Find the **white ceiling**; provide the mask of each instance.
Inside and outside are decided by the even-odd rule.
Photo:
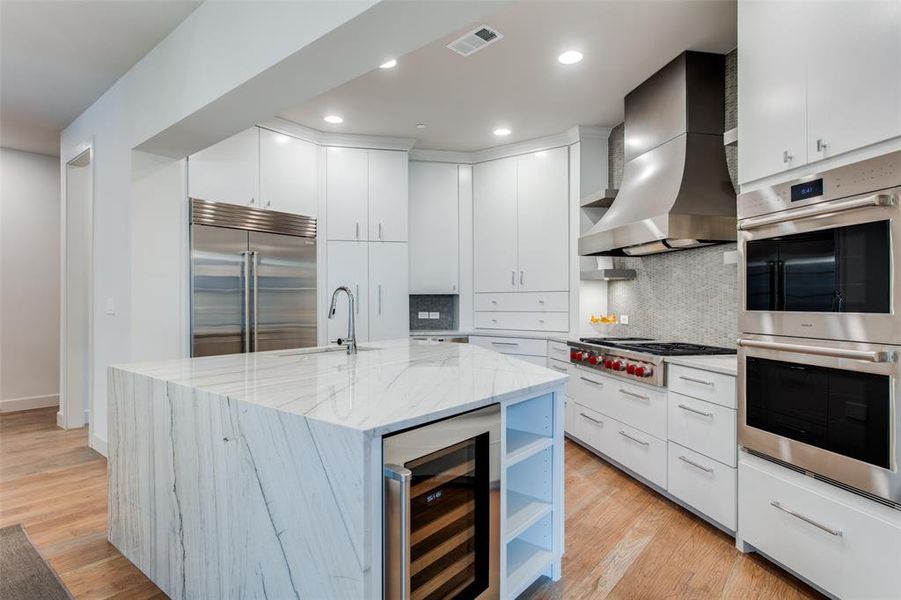
[[[59,151],[59,133],[194,10],[201,2],[192,0],[0,0],[0,145],[28,151],[57,155]]]
[[[607,1],[560,2],[547,0],[518,2],[484,21],[506,37],[469,57],[459,56],[444,46],[468,30],[461,31],[398,58],[398,67],[385,71],[377,69],[339,87],[298,108],[282,112],[281,117],[318,130],[363,134],[417,137],[416,148],[470,151],[557,133],[575,125],[614,125],[622,121],[624,95],[685,49],[726,53],[736,46],[736,4],[735,0]],[[568,67],[557,63],[557,56],[568,48],[584,52],[584,61]],[[342,125],[329,125],[321,119],[332,112],[344,117]],[[501,139],[493,135],[494,128],[509,127],[514,133]],[[426,129],[416,129],[416,122],[426,123]]]

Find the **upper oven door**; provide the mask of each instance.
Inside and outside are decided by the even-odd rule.
[[[744,219],[739,222],[740,266],[739,286],[741,303],[739,318],[740,332],[893,344],[901,343],[901,297],[896,287],[901,271],[901,261],[894,258],[894,249],[901,246],[900,187],[885,191],[812,204],[779,212]]]
[[[857,343],[764,336],[743,336],[738,345],[739,443],[743,447],[901,505],[901,445],[898,438],[901,425],[899,406],[899,347]]]

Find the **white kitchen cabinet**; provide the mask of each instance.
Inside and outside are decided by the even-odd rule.
[[[495,292],[516,291],[518,278],[517,245],[517,158],[513,157],[478,164],[473,166],[473,219],[474,287],[476,292]]]
[[[282,212],[306,215],[315,217],[318,213],[318,148],[315,144],[276,132],[265,129],[259,129],[259,193],[260,205],[264,208]]]
[[[568,260],[569,254],[568,165],[568,149],[564,147],[524,155],[518,158],[517,174],[518,218],[517,232],[518,260],[518,290],[525,292],[565,291],[569,289],[569,277]]]
[[[408,238],[408,156],[407,152],[371,150],[368,153],[368,184],[369,194],[368,217],[368,240],[375,241],[407,242]]]
[[[738,167],[739,181],[746,182],[775,174],[807,163],[806,85],[804,2],[760,2],[743,0],[738,3],[738,134],[739,140]]]
[[[811,34],[807,44],[809,55],[807,70],[807,153],[811,162],[863,147],[873,143],[901,135],[901,2],[817,2],[808,7],[807,21],[803,29]]]
[[[191,198],[255,207],[259,207],[260,173],[260,161],[259,131],[257,127],[252,127],[192,155],[188,158],[188,193]]]
[[[369,179],[368,170],[368,151],[364,149],[329,147],[326,154],[327,235],[329,240],[367,240],[368,230]]]
[[[343,241],[329,241],[327,248],[327,302],[329,302],[335,289],[340,286],[347,286],[355,296],[355,320],[356,338],[358,342],[368,341],[369,324],[368,255],[370,244],[365,242]],[[334,317],[328,320],[328,341],[333,342],[339,338],[347,338],[348,306],[347,298],[342,293],[338,300],[336,313]]]
[[[459,174],[457,164],[413,161],[409,166],[409,200],[410,294],[459,294],[460,261],[459,200]]]
[[[409,291],[408,258],[408,243],[386,242],[384,243],[369,243],[369,339],[373,341],[406,337],[409,336]]]

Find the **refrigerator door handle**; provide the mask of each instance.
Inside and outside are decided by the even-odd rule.
[[[259,265],[259,253],[253,250],[250,254],[252,258],[253,282],[253,315],[252,328],[253,352],[258,352],[258,301],[259,295],[258,291],[259,287],[258,269]]]
[[[250,294],[251,296],[250,284],[250,251],[243,251],[240,253],[243,258],[242,274],[243,284],[244,321],[242,329],[244,352],[251,353],[251,339],[250,335],[251,319]]]

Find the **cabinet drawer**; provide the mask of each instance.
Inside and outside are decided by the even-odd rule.
[[[669,365],[667,379],[668,388],[678,393],[735,409],[737,407],[736,396],[736,378],[730,375],[716,373],[679,365]]]
[[[485,329],[521,330],[528,331],[567,331],[569,326],[568,321],[568,313],[515,312],[475,312],[475,327]]]
[[[574,366],[572,373],[575,397],[578,402],[624,423],[662,439],[667,438],[667,404],[665,391],[627,383],[613,377],[608,377]]]
[[[573,435],[583,442],[596,450],[605,454],[609,452],[610,445],[607,441],[607,434],[609,433],[611,420],[596,411],[570,400],[573,407],[572,411]]]
[[[729,529],[735,531],[737,524],[737,470],[673,442],[668,441],[668,492]]]
[[[470,343],[506,354],[530,355],[544,358],[546,366],[547,343],[546,340],[536,339],[505,337],[475,336],[470,336]]]
[[[566,385],[566,393],[567,397],[573,398],[575,394],[572,372],[575,369],[568,363],[552,359],[547,360],[547,366],[552,369],[570,375]]]
[[[548,358],[569,363],[570,347],[564,343],[548,340]]]
[[[739,463],[739,536],[754,547],[836,596],[851,598],[897,598],[901,585],[901,516],[897,511],[756,457],[742,453]]]
[[[606,436],[609,440],[609,450],[599,449],[625,467],[658,486],[665,489],[667,485],[667,447],[665,441],[613,419],[608,419]]]
[[[735,468],[737,456],[736,427],[736,410],[669,391],[668,396],[667,424],[668,438],[682,445]]]
[[[511,292],[509,293],[478,293],[474,295],[474,310],[479,311],[545,311],[568,312],[569,308],[568,303],[569,297],[567,292]]]
[[[602,410],[604,403],[602,395],[611,386],[611,378],[575,366],[571,366],[571,378],[573,398],[580,404],[593,410],[598,411]]]

